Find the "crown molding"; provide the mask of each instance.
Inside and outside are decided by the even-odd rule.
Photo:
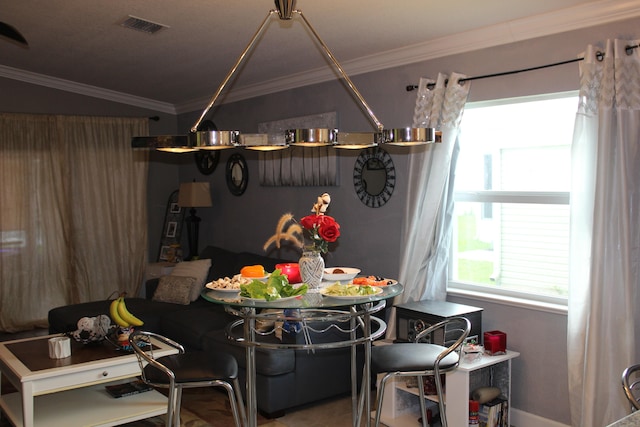
[[[346,73],[351,76],[372,72],[486,48],[614,22],[640,16],[640,0],[602,0],[552,12],[510,21],[496,25],[453,35],[363,57],[341,63]],[[199,110],[208,104],[210,95],[175,105],[168,103],[56,78],[0,65],[0,76],[61,90],[172,114],[179,114]],[[336,79],[333,69],[324,68],[286,76],[252,85],[234,88],[220,98],[220,103],[229,103],[290,89],[321,83]]]
[[[176,107],[172,104],[107,89],[49,76],[31,72],[11,67],[0,65],[0,77],[2,77],[50,88],[106,100],[171,114],[177,114]]]

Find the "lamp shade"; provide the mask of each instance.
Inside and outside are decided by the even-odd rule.
[[[191,182],[189,183],[182,183],[179,190],[178,205],[182,207],[212,207],[212,201],[210,191],[210,186],[208,182]]]

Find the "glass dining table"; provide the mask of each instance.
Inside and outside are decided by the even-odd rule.
[[[371,342],[385,334],[387,324],[374,314],[385,308],[387,300],[403,293],[403,286],[395,281],[390,284],[379,287],[379,294],[354,297],[339,296],[326,296],[319,291],[332,283],[323,283],[320,290],[310,291],[301,296],[270,301],[244,298],[235,295],[206,288],[202,292],[202,297],[208,301],[225,306],[226,311],[240,318],[227,326],[227,337],[246,347],[246,397],[248,427],[257,427],[256,365],[255,354],[256,348],[260,348],[308,350],[313,353],[317,350],[346,347],[351,347],[351,378],[352,418],[353,426],[359,426],[363,420],[365,425],[370,427],[371,399],[371,376],[367,374],[362,376],[361,387],[358,391],[357,376],[358,372],[357,355],[358,346],[364,346],[364,373],[370,372]],[[335,329],[342,331],[345,339],[313,341],[313,335],[330,331]],[[262,335],[274,333],[287,334],[295,334],[302,339],[261,340]],[[278,325],[266,332],[255,325],[266,323]]]

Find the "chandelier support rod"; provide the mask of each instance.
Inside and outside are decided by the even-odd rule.
[[[210,100],[198,119],[191,128],[191,132],[197,132],[200,125],[209,111],[211,109],[226,86],[239,67],[245,59],[247,54],[252,48],[266,27],[270,17],[278,11],[274,10],[270,10],[260,26],[244,50],[238,58],[233,66]]]
[[[335,57],[303,14],[301,10],[294,10],[294,13],[298,13],[306,25],[320,45],[326,55],[331,61],[344,79],[350,89],[367,113],[372,121],[380,132],[384,129],[383,125],[377,118],[370,107],[355,86]]]

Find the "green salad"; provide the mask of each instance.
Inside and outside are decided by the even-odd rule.
[[[357,285],[347,284],[343,285],[339,281],[325,288],[323,294],[330,296],[365,296],[377,294],[377,290],[373,287],[369,285]]]
[[[303,295],[307,293],[308,287],[305,283],[296,288],[289,284],[287,276],[281,274],[281,269],[276,269],[271,273],[266,282],[254,279],[251,283],[240,285],[240,297],[256,299],[263,299],[267,301],[273,301],[282,298]]]

